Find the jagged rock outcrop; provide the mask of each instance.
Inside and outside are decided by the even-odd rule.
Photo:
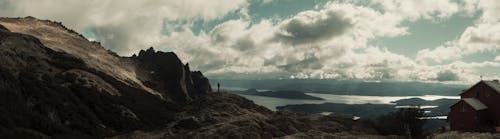
[[[204,76],[201,71],[196,71],[192,72],[189,73],[191,73],[190,75],[192,76],[189,76],[192,82],[190,85],[193,86],[194,91],[190,91],[191,96],[196,98],[199,97],[200,97],[209,93],[212,92],[212,89],[209,82],[209,79]]]
[[[174,101],[181,104],[190,102],[194,97],[198,97],[206,94],[211,91],[210,85],[207,78],[202,75],[201,72],[191,72],[188,64],[184,65],[174,52],[166,52],[156,51],[151,47],[145,51],[141,50],[137,56],[132,57],[136,62],[138,66],[136,72],[139,78],[145,85],[166,95]]]
[[[184,67],[182,63],[173,52],[168,53],[164,52],[157,52],[151,47],[145,51],[143,50],[140,51],[138,56],[133,58],[137,61],[137,73],[140,80],[147,86],[155,90],[159,90],[161,94],[162,93],[167,95],[174,101],[179,103],[183,103],[188,102],[192,100],[187,91],[185,79],[185,71]]]

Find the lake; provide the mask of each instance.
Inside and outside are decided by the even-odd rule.
[[[277,106],[281,106],[299,104],[320,104],[329,102],[330,103],[356,104],[364,104],[368,103],[375,104],[394,104],[390,102],[402,99],[415,98],[420,98],[426,100],[449,99],[459,99],[459,96],[441,96],[435,95],[413,96],[370,96],[348,95],[337,95],[329,94],[309,93],[305,93],[312,96],[319,97],[326,100],[312,100],[294,99],[290,99],[270,97],[262,96],[249,95],[237,94],[253,101],[257,104],[265,107],[274,111],[275,111]],[[236,89],[234,88],[228,89],[230,88],[223,88],[226,90]],[[238,88],[237,90],[247,90],[242,88]]]

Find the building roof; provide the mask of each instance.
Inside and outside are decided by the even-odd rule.
[[[483,81],[484,83],[492,88],[498,93],[500,93],[500,84],[499,80],[494,80],[490,81]]]
[[[495,90],[498,93],[500,93],[500,81],[498,80],[490,80],[492,81],[481,80],[481,81],[477,83],[471,87],[466,90],[465,90],[461,93],[459,94],[461,95],[467,92],[471,89],[475,87],[477,85],[483,83]]]
[[[487,106],[482,103],[482,102],[475,98],[463,98],[462,100],[471,106],[476,110],[483,110],[488,108]]]

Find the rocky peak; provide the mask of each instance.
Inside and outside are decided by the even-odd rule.
[[[190,101],[194,98],[212,90],[208,87],[209,85],[208,80],[202,74],[201,76],[198,74],[194,76],[192,75],[188,64],[184,65],[174,52],[167,52],[155,51],[153,47],[151,47],[146,50],[141,50],[137,56],[133,57],[140,68],[140,79],[143,83],[149,87],[159,91],[165,95],[170,97],[173,101],[181,104],[186,103]]]
[[[201,96],[209,93],[212,92],[212,89],[209,82],[209,79],[204,76],[201,71],[192,71],[194,72],[190,72],[190,74],[191,80],[193,84],[195,89],[197,90],[192,93],[192,96]]]
[[[142,50],[139,52],[139,56],[142,57],[150,57],[154,55],[156,51],[155,51],[153,47],[151,47],[146,50]]]

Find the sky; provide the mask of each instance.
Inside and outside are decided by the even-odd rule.
[[[9,17],[33,16],[37,18],[59,21],[68,27],[76,30],[89,39],[101,42],[105,48],[112,50],[123,56],[130,56],[142,49],[153,47],[158,50],[174,52],[194,70],[200,70],[210,78],[228,79],[302,79],[306,78],[375,81],[403,81],[434,82],[467,84],[479,81],[481,76],[485,79],[495,79],[499,78],[500,56],[500,14],[500,2],[493,0],[150,0],[146,1],[136,0],[0,0],[0,16]]]

